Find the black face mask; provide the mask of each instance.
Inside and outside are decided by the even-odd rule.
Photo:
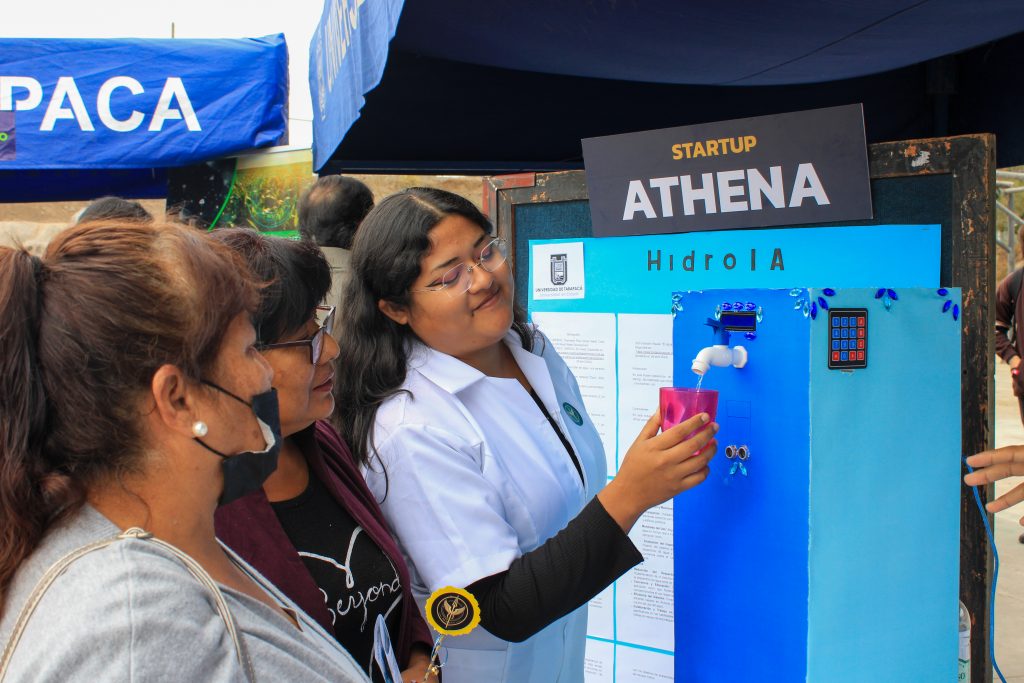
[[[219,505],[224,505],[261,488],[263,484],[276,469],[282,440],[277,396],[275,388],[254,396],[251,403],[209,381],[202,380],[203,383],[252,408],[265,439],[266,447],[263,451],[256,452],[250,451],[233,454],[225,454],[207,445],[199,437],[193,437],[199,444],[222,459],[224,489],[218,501]]]

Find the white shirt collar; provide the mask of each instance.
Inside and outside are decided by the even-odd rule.
[[[457,394],[477,382],[485,378],[485,374],[453,356],[441,352],[429,347],[421,342],[416,341],[410,353],[409,367],[450,393]],[[531,384],[537,386],[539,377],[547,375],[546,364],[543,359],[522,348],[521,340],[517,332],[510,328],[502,340],[509,346],[515,359]]]

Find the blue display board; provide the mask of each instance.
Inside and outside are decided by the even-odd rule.
[[[676,681],[933,681],[956,679],[959,534],[960,357],[959,290],[913,289],[800,289],[790,290],[719,290],[679,293],[673,323],[674,377],[677,386],[694,386],[697,378],[690,366],[701,349],[714,343],[707,318],[725,318],[738,303],[755,315],[755,332],[733,332],[729,346],[742,345],[749,354],[745,367],[711,367],[701,386],[719,391],[719,450],[706,483],[678,497],[675,507]]]
[[[636,633],[638,590],[630,574],[592,604],[587,681],[873,680],[941,680],[955,665],[959,488],[959,354],[958,291],[939,294],[941,233],[938,225],[888,225],[739,231],[530,242],[529,311],[552,334],[575,373],[582,374],[564,349],[590,329],[611,337],[613,377],[598,388],[617,409],[609,465],[611,474],[630,443],[628,393],[638,389],[628,355],[637,348],[633,326],[647,317],[667,320],[664,330],[697,325],[689,345],[711,344],[711,335],[702,324],[718,304],[746,290],[758,290],[773,310],[754,340],[748,388],[729,387],[727,369],[713,368],[704,386],[722,390],[718,419],[724,425],[712,481],[679,497],[666,527],[661,520],[634,528],[634,538],[649,560],[632,574],[657,561],[651,535],[672,538],[676,574],[674,596],[665,591],[661,599],[674,603],[674,639],[652,645],[651,631]],[[818,296],[833,308],[868,307],[866,369],[828,369],[832,341],[815,331],[832,323]],[[749,460],[748,475],[728,475],[724,438],[748,445],[770,438],[758,429],[769,429],[772,442],[794,444],[768,468],[757,466],[769,453],[760,445]],[[673,368],[664,381],[693,387],[692,349],[674,341]],[[922,394],[926,384],[932,400],[907,409],[908,396]],[[656,403],[656,388],[641,388],[644,411]],[[680,524],[680,516],[696,507],[702,524]],[[581,385],[591,417],[595,386]],[[776,409],[769,420],[752,407],[755,403]],[[913,446],[920,430],[930,432],[921,449]],[[643,591],[663,583],[645,575]],[[579,353],[584,368],[593,347]],[[898,635],[913,630],[913,646]],[[869,669],[886,675],[856,678]]]
[[[582,243],[583,263],[568,262],[569,272],[586,272],[585,295],[574,298],[540,298],[537,291],[542,285],[550,288],[549,258],[531,259],[529,312],[546,311],[668,313],[672,291],[730,288],[853,287],[894,287],[939,286],[940,232],[938,225],[882,225],[870,226],[752,230],[573,240],[530,240],[531,256],[540,245]]]

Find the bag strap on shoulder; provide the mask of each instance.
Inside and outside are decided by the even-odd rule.
[[[255,683],[255,673],[243,641],[240,637],[236,622],[218,585],[200,564],[178,548],[155,537],[150,533],[138,527],[132,527],[113,537],[97,541],[80,547],[70,552],[49,567],[37,583],[18,616],[7,644],[0,659],[0,681],[4,680],[15,650],[36,608],[51,585],[76,561],[93,552],[107,547],[121,540],[134,539],[152,543],[166,550],[179,559],[192,576],[213,595],[217,611],[224,622],[235,649],[237,658],[245,673],[247,682]]]

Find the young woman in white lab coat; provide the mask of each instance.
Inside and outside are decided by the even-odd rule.
[[[395,533],[410,570],[414,595],[422,606],[431,592],[445,586],[466,587],[480,603],[483,626],[466,635],[446,639],[445,683],[493,682],[582,683],[587,601],[643,558],[626,534],[644,511],[703,481],[715,448],[713,423],[691,439],[685,439],[709,419],[702,414],[660,435],[654,414],[624,458],[619,474],[609,482],[601,442],[585,408],[575,379],[548,339],[514,306],[512,277],[503,242],[492,237],[489,221],[466,199],[437,189],[411,188],[384,199],[367,217],[357,232],[342,325],[337,421]]]

